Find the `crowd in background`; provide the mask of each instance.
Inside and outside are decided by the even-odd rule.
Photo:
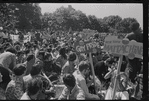
[[[57,36],[49,40],[45,39],[39,40],[34,37],[32,41],[24,43],[20,42],[14,42],[10,39],[1,37],[2,40],[0,50],[0,99],[9,100],[53,100],[57,99],[60,100],[73,100],[71,99],[80,100],[86,100],[90,99],[99,100],[112,100],[112,93],[114,86],[114,80],[117,78],[118,83],[117,84],[116,91],[114,99],[128,100],[133,99],[140,100],[142,99],[143,79],[143,60],[136,58],[132,60],[128,59],[127,56],[123,56],[123,59],[121,67],[120,74],[116,75],[118,64],[119,57],[115,56],[106,52],[102,50],[95,53],[92,53],[93,65],[95,73],[95,83],[94,81],[89,58],[89,54],[83,53],[79,54],[75,52],[74,46],[75,38],[70,38],[70,41],[66,40],[66,36]],[[143,38],[142,33],[138,32],[139,24],[134,22],[131,26],[132,31],[133,32],[121,37],[126,37],[130,40],[135,40],[139,42],[143,43]],[[55,85],[66,85],[60,95],[56,99]],[[97,35],[91,38],[98,40],[103,47],[105,37],[101,37]],[[78,35],[76,33],[75,37]]]

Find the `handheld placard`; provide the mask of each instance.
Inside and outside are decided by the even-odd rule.
[[[84,41],[79,39],[79,40],[75,42],[75,45],[74,43],[76,53],[89,53],[89,57],[91,65],[91,70],[93,75],[93,79],[95,88],[96,95],[97,93],[97,92],[95,80],[95,76],[93,64],[92,57],[91,53],[95,53],[99,50],[100,51],[101,50],[99,42],[94,41],[92,40]]]
[[[111,54],[119,56],[119,60],[118,64],[117,73],[116,75],[118,75],[120,71],[121,66],[123,57],[123,55],[128,56],[129,59],[139,58],[143,58],[143,44],[135,41],[135,40],[130,41],[126,38],[122,39],[118,39],[118,37],[116,36],[112,36],[110,35],[106,37],[104,41],[104,46],[103,50],[109,52]],[[113,91],[112,99],[114,99],[116,90],[117,83],[117,79],[115,79]]]

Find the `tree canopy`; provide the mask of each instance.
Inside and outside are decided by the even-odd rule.
[[[17,29],[22,31],[24,30],[28,31],[33,30],[43,30],[45,29],[51,31],[57,31],[61,30],[65,31],[69,31],[70,28],[73,31],[81,31],[84,29],[89,29],[98,31],[99,33],[103,32],[108,33],[128,33],[132,31],[129,29],[129,25],[133,22],[137,22],[138,21],[134,18],[126,18],[122,19],[121,17],[117,15],[113,15],[107,16],[103,18],[98,18],[94,15],[87,15],[81,11],[75,9],[70,5],[67,7],[61,7],[56,9],[53,13],[49,13],[47,12],[42,15],[41,10],[41,9],[38,3],[1,3],[0,6],[0,14],[1,20],[0,18],[0,23],[3,28],[10,29]]]

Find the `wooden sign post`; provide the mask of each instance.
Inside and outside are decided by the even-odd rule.
[[[108,52],[117,56],[120,56],[119,59],[117,71],[117,75],[116,73],[117,76],[120,72],[120,70],[123,58],[123,55],[128,56],[129,59],[134,59],[135,57],[138,58],[142,58],[143,56],[143,44],[141,43],[139,43],[135,41],[134,40],[130,41],[127,39],[118,39],[117,36],[110,36],[110,35],[106,37],[104,42],[104,46],[103,50]],[[115,79],[113,91],[112,98],[113,99],[115,98],[115,94],[117,85],[117,79]]]
[[[121,66],[123,58],[123,55],[120,55],[118,63],[118,66],[116,75],[117,75],[120,73]],[[113,93],[112,98],[113,100],[115,98],[115,94],[117,85],[117,76],[116,77],[114,83]]]
[[[75,51],[78,53],[89,53],[89,57],[91,65],[91,70],[93,75],[93,79],[95,88],[96,95],[97,93],[97,92],[95,80],[95,74],[93,64],[91,52],[92,53],[98,52],[96,51],[102,49],[100,48],[100,44],[98,42],[90,41],[85,41],[79,40],[77,41],[76,41],[74,45],[75,47]]]
[[[89,53],[89,57],[91,65],[91,68],[93,76],[94,85],[95,89],[95,93],[97,94],[98,92],[96,88],[95,77],[94,66],[93,67],[92,55],[93,54]]]

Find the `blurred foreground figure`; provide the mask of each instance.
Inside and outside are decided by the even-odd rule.
[[[140,27],[139,23],[133,23],[130,25],[130,29],[133,31],[127,35],[126,34],[126,39],[127,37],[130,41],[133,40],[134,40],[138,42],[143,43],[143,35],[140,31],[139,27]],[[139,58],[133,58],[135,59],[130,60],[132,59],[127,59],[129,63],[129,68],[131,69],[129,77],[134,84],[135,82],[135,80],[134,80],[137,74],[139,74],[141,67],[141,62]]]
[[[63,89],[62,93],[58,99],[61,100],[85,100],[85,95],[83,90],[77,85],[76,86],[76,81],[74,76],[71,74],[65,74],[63,77],[63,81],[66,87]]]

